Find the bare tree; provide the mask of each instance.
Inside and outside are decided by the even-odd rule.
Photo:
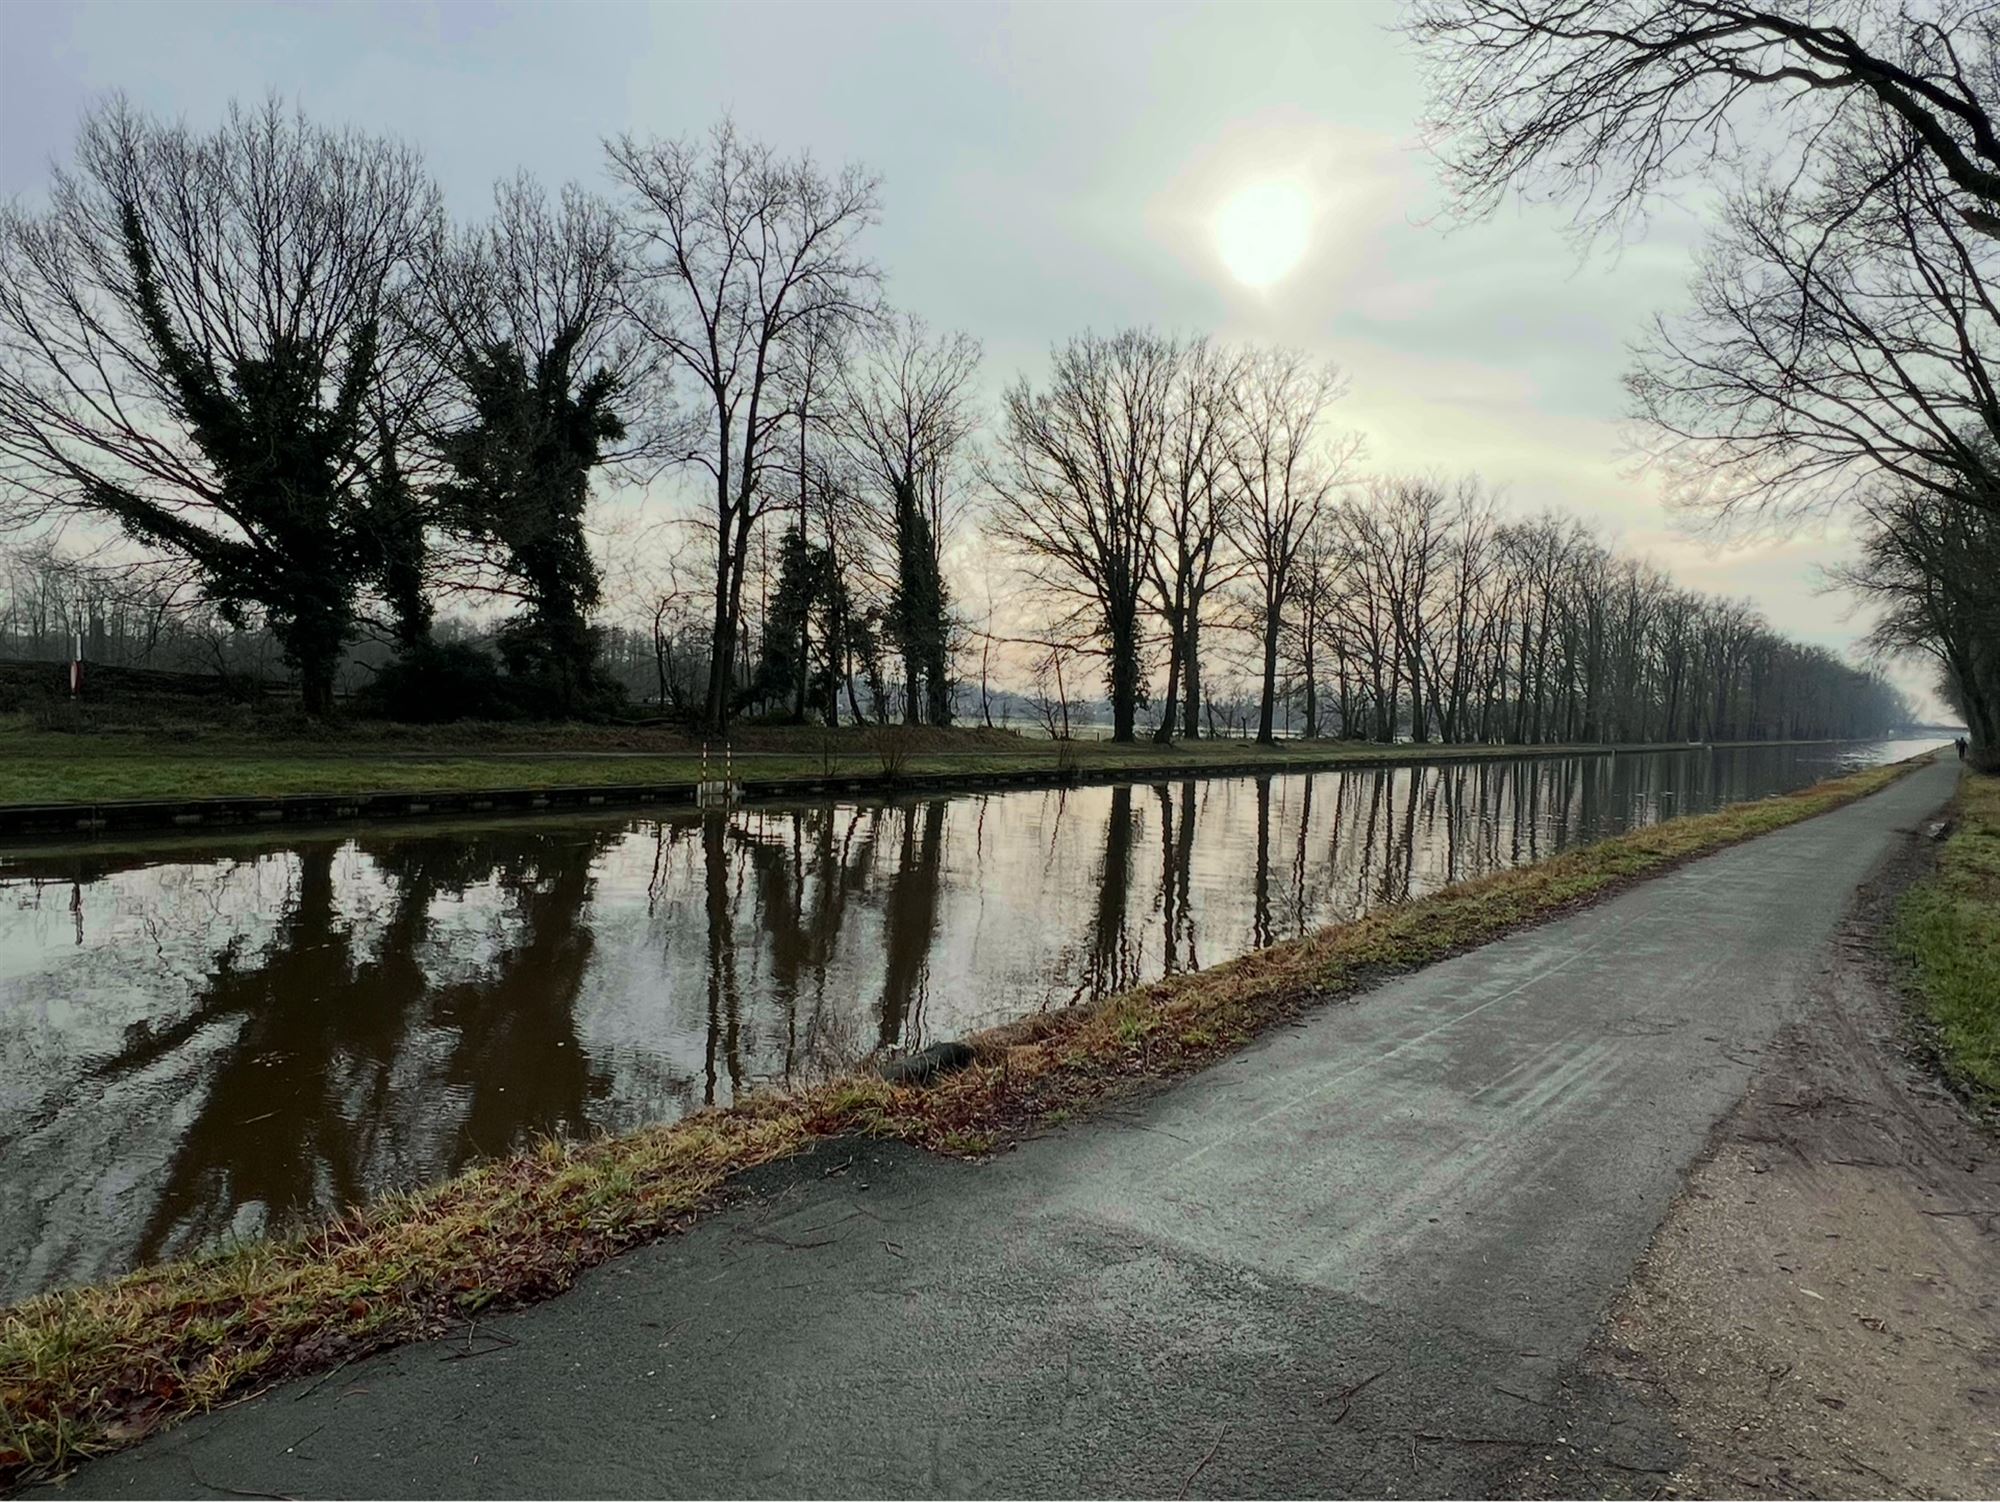
[[[2000,314],[1993,292],[2000,242],[1966,228],[1951,187],[1892,114],[1877,112],[1822,148],[1837,164],[1826,189],[1804,194],[1788,184],[1760,184],[1731,195],[1683,316],[1659,321],[1629,382],[1636,409],[1658,436],[1657,451],[1678,477],[1685,501],[1726,519],[1770,520],[1803,509],[1843,508],[1866,517],[1881,555],[1851,582],[1879,599],[1896,579],[1913,587],[1907,610],[1890,612],[1897,620],[1946,619],[1931,606],[1935,591],[1962,595],[1951,619],[1956,634],[1992,625],[1953,554],[1909,541],[1936,507],[1973,513],[1957,523],[1926,524],[1922,532],[1950,531],[1971,545],[2000,510],[2000,370],[1992,361]],[[1984,763],[1996,755],[1980,727],[1977,703],[2000,692],[1974,665],[2000,661],[2000,653],[1983,648],[1965,653],[1976,757]],[[1911,569],[1924,559],[1937,569],[1918,589]]]
[[[1502,554],[1495,544],[1495,524],[1491,500],[1477,479],[1468,475],[1453,483],[1431,481],[1410,485],[1412,504],[1406,509],[1415,526],[1410,539],[1413,569],[1423,579],[1414,607],[1405,614],[1406,633],[1414,622],[1413,653],[1416,677],[1421,680],[1426,729],[1434,728],[1445,743],[1471,739],[1468,713],[1481,667],[1491,668],[1497,641],[1490,586],[1498,574]]]
[[[1024,379],[1009,390],[1003,401],[1004,423],[986,478],[996,500],[988,523],[995,541],[1023,557],[1033,578],[1099,641],[1105,653],[1115,741],[1132,742],[1142,684],[1143,608],[1148,568],[1156,543],[1156,509],[1171,418],[1177,349],[1172,341],[1136,329],[1111,336],[1081,335],[1056,350],[1048,389],[1037,393]]]
[[[2000,230],[2000,136],[1991,110],[2000,93],[1994,12],[1978,0],[1798,0],[1776,5],[1743,0],[1417,0],[1405,27],[1423,46],[1430,73],[1429,131],[1461,210],[1483,215],[1515,188],[1574,203],[1588,226],[1628,221],[1669,179],[1741,160],[1757,141],[1760,116],[1810,153],[1822,136],[1855,110],[1886,111],[1954,189],[1963,221],[1988,235]]]
[[[1237,491],[1230,465],[1234,388],[1244,366],[1244,357],[1223,351],[1203,338],[1180,349],[1174,374],[1157,545],[1149,561],[1149,576],[1169,638],[1169,661],[1157,739],[1165,744],[1175,734],[1178,693],[1180,734],[1191,739],[1200,735],[1201,674],[1200,643],[1204,607],[1210,590],[1223,581],[1227,573],[1220,556]]]
[[[875,345],[852,362],[845,373],[837,422],[843,440],[870,481],[877,524],[893,562],[887,622],[905,662],[906,718],[945,725],[951,718],[950,614],[942,563],[959,460],[976,421],[970,395],[981,355],[979,343],[963,333],[933,335],[920,317],[904,315],[888,321]]]
[[[607,552],[606,594],[623,605],[624,625],[612,627],[605,635],[626,638],[634,670],[632,685],[664,712],[681,718],[700,711],[697,695],[707,654],[707,593],[700,556],[689,557],[696,539],[670,522],[643,523],[634,515],[614,527]]]
[[[1925,487],[1886,488],[1866,504],[1867,522],[1860,559],[1838,572],[1837,580],[1878,605],[1880,612],[1870,634],[1871,643],[1886,656],[1930,656],[1943,670],[1947,695],[1967,720],[1975,767],[2000,772],[2000,514],[1962,506]]]
[[[1353,585],[1333,599],[1333,617],[1336,648],[1343,672],[1359,675],[1359,693],[1342,695],[1356,703],[1364,699],[1370,710],[1370,735],[1382,745],[1394,741],[1397,717],[1395,632],[1386,592],[1379,584],[1387,571],[1387,539],[1372,508],[1356,499],[1332,509],[1331,518],[1340,551],[1353,569]],[[1358,715],[1350,724],[1344,711],[1343,734],[1353,735],[1361,728]]]
[[[1072,649],[1059,644],[1048,646],[1035,662],[1029,701],[1050,740],[1064,742],[1071,740],[1072,689],[1065,679],[1064,664]]]
[[[1273,742],[1279,651],[1284,614],[1299,584],[1296,559],[1361,445],[1358,435],[1330,435],[1321,426],[1327,408],[1347,390],[1339,369],[1293,350],[1266,350],[1248,355],[1236,374],[1229,462],[1240,498],[1229,514],[1229,525],[1258,593],[1262,670],[1257,739]]]
[[[574,184],[566,184],[554,198],[535,178],[522,174],[494,185],[492,217],[434,245],[425,276],[426,302],[453,358],[498,344],[518,345],[539,353],[567,343],[573,362],[584,368],[609,367],[625,375],[637,371],[647,354],[624,317],[618,220],[609,203]]]
[[[1955,560],[1910,539],[1945,529],[1975,543],[2000,503],[2000,385],[1990,362],[2000,311],[1991,291],[2000,225],[2000,143],[1991,108],[2000,91],[2000,26],[1992,6],[1967,0],[1816,0],[1773,8],[1725,0],[1422,0],[1409,24],[1432,56],[1432,131],[1462,211],[1485,213],[1511,188],[1571,201],[1590,228],[1627,221],[1674,175],[1722,166],[1723,205],[1684,316],[1658,322],[1628,385],[1688,503],[1723,520],[1767,522],[1802,509],[1846,507],[1871,518],[1869,560],[1848,582],[1877,597],[1908,591],[1891,622],[1942,621],[1933,596],[1957,592],[1951,627],[1961,635],[1986,619]],[[1687,639],[1714,691],[1700,713],[1708,727],[1743,723],[1777,652],[1758,624],[1707,608]],[[1586,590],[1566,627],[1590,656],[1604,647],[1610,594]],[[1627,711],[1586,698],[1582,727],[1595,732],[1599,713]],[[1626,580],[1626,614],[1643,611],[1639,584]],[[1933,519],[1956,508],[1974,513],[1946,525]],[[1989,754],[1975,722],[1975,756]]]
[[[1500,525],[1478,481],[1378,480],[1366,498],[1337,509],[1340,586],[1333,594],[1328,636],[1335,653],[1344,725],[1371,718],[1377,738],[1389,740],[1405,720],[1418,740],[1435,730],[1446,740],[1623,743],[1693,738],[1758,740],[1882,734],[1902,720],[1901,698],[1878,676],[1778,636],[1745,604],[1680,592],[1642,562],[1615,553],[1570,518],[1554,515]],[[1308,613],[1303,584],[1299,614],[1287,627],[1295,642]]]
[[[1981,447],[2000,431],[2000,373],[1989,359],[2000,316],[1988,287],[1999,245],[1964,232],[1935,184],[1911,170],[1908,153],[1893,150],[1868,214],[1857,213],[1847,195],[1801,196],[1783,185],[1759,185],[1730,196],[1712,242],[1703,252],[1687,311],[1658,321],[1628,382],[1636,411],[1661,436],[1657,447],[1696,503],[1731,514],[1852,502],[1884,476],[1980,502],[1987,465]]]
[[[1296,612],[1286,631],[1303,701],[1303,736],[1311,740],[1325,733],[1321,695],[1323,652],[1336,638],[1334,619],[1335,602],[1347,583],[1348,559],[1331,508],[1325,508],[1310,528],[1297,557]],[[1341,708],[1342,734],[1346,733],[1347,704],[1343,698]]]
[[[725,121],[703,140],[639,141],[627,135],[606,145],[614,174],[631,195],[627,253],[633,271],[628,309],[669,366],[680,371],[697,395],[679,457],[703,470],[713,483],[714,575],[712,651],[704,719],[711,730],[722,731],[730,715],[751,531],[765,514],[788,503],[784,488],[765,484],[766,469],[784,460],[777,434],[797,416],[781,395],[787,369],[807,328],[830,317],[860,323],[873,316],[879,272],[860,252],[859,239],[878,216],[878,180],[855,165],[829,176],[807,156],[784,160],[768,147],[745,140]]]

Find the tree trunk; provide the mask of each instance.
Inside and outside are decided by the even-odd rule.
[[[334,681],[338,653],[327,651],[317,643],[294,648],[293,655],[300,682],[302,706],[307,715],[317,719],[327,718],[333,713]]]
[[[1194,740],[1200,737],[1201,692],[1198,643],[1200,625],[1199,616],[1200,602],[1197,596],[1189,601],[1183,629],[1185,641],[1182,653],[1182,669],[1184,676],[1182,732],[1186,739]]]
[[[1303,661],[1305,683],[1304,696],[1304,737],[1309,740],[1317,739],[1319,734],[1318,701],[1316,679],[1316,665],[1311,624],[1309,620],[1304,640]]]
[[[948,654],[943,621],[937,625],[937,633],[929,659],[926,677],[928,721],[933,725],[942,726],[952,724],[951,685]]]
[[[709,674],[703,723],[712,734],[720,734],[726,729],[734,661],[735,623],[730,606],[732,594],[729,532],[726,526],[719,529],[719,534]]]
[[[1417,648],[1413,640],[1406,650],[1406,665],[1411,691],[1411,730],[1413,743],[1423,743],[1429,740],[1429,723],[1426,711],[1427,700],[1422,680],[1421,662]]]
[[[307,715],[322,720],[333,713],[335,678],[345,634],[344,623],[336,616],[314,612],[293,621],[279,636],[285,655],[298,675],[302,707]]]
[[[1170,654],[1160,722],[1154,736],[1155,743],[1163,745],[1170,744],[1174,737],[1175,721],[1178,707],[1179,681],[1181,666],[1182,632],[1180,624],[1170,619]]]
[[[1128,615],[1113,622],[1111,646],[1112,658],[1110,681],[1113,716],[1113,742],[1128,744],[1136,739],[1136,706],[1138,686],[1138,657],[1137,621]]]
[[[1270,745],[1275,743],[1274,712],[1275,708],[1279,626],[1281,613],[1281,601],[1267,601],[1264,627],[1262,681],[1257,739],[1260,744]]]

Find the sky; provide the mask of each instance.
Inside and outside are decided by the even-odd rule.
[[[1692,588],[1751,598],[1784,633],[1845,650],[1866,626],[1818,577],[1848,546],[1838,527],[1796,526],[1777,537],[1715,539],[1686,529],[1637,460],[1618,384],[1649,315],[1678,307],[1700,228],[1692,214],[1666,205],[1639,241],[1580,257],[1558,211],[1509,206],[1486,223],[1443,229],[1434,167],[1414,138],[1423,100],[1420,73],[1388,0],[1212,4],[608,3],[209,3],[0,0],[0,193],[36,199],[94,99],[119,89],[146,109],[211,126],[229,99],[281,94],[316,118],[398,135],[423,148],[455,215],[481,215],[495,180],[518,171],[605,188],[605,137],[697,134],[727,113],[745,133],[833,164],[857,160],[882,176],[883,220],[869,240],[895,305],[982,341],[988,391],[1045,372],[1049,346],[1075,333],[1134,325],[1299,346],[1340,363],[1352,383],[1335,419],[1365,435],[1368,471],[1479,471],[1518,510],[1568,509]],[[1265,286],[1248,286],[1217,244],[1243,194],[1304,237],[1297,263]],[[1924,671],[1896,676],[1928,700]]]

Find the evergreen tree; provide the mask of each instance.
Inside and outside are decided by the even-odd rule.
[[[949,641],[949,595],[939,567],[932,527],[911,480],[904,476],[895,484],[895,510],[897,579],[887,611],[887,624],[904,658],[908,693],[904,714],[907,723],[917,723],[920,717],[940,726],[950,722]]]
[[[780,545],[779,576],[766,618],[758,664],[745,698],[767,704],[783,704],[790,719],[802,722],[814,675],[811,659],[812,618],[830,577],[825,549],[810,545],[801,526],[787,529]]]

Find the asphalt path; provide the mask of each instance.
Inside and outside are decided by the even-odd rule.
[[[1854,805],[1696,862],[1591,908],[1329,1006],[1190,1081],[977,1164],[846,1142],[760,1175],[747,1199],[684,1235],[618,1258],[551,1303],[482,1323],[467,1337],[398,1350],[189,1423],[69,1477],[65,1490],[82,1496],[927,1495],[1485,1495],[1569,1452],[1640,1476],[1675,1460],[1672,1426],[1621,1398],[1567,1431],[1555,1419],[1559,1384],[1576,1413],[1577,1361],[1704,1143],[1779,1028],[1808,1015],[1836,926],[1867,872],[1949,796],[1958,768],[1941,761]]]

